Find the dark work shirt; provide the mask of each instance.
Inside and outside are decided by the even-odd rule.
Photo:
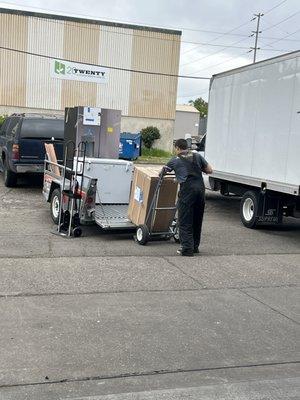
[[[189,175],[187,166],[186,161],[182,160],[179,156],[175,156],[166,165],[170,170],[175,172],[176,178],[179,183],[185,183]],[[194,161],[194,166],[199,168],[199,172],[201,171],[204,172],[209,163],[198,153],[189,151],[185,151],[180,154],[180,156],[191,162]],[[202,177],[200,174],[200,180]]]

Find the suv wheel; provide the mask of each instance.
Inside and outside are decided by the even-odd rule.
[[[4,183],[6,187],[15,187],[17,183],[17,174],[10,170],[8,165],[7,164],[6,160],[4,160],[3,165]]]

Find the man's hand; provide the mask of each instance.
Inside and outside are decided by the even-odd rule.
[[[159,175],[160,179],[161,178],[169,172],[171,172],[171,168],[167,167],[169,166],[164,166],[161,171]]]

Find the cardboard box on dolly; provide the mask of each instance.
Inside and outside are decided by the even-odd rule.
[[[164,176],[157,198],[155,195],[159,180],[159,174],[163,167],[135,166],[134,175],[128,211],[128,218],[136,225],[141,225],[146,224],[151,232],[167,232],[174,218],[177,198],[178,186],[174,176],[170,175]],[[169,209],[158,209],[160,208],[171,208]],[[149,218],[147,219],[148,214],[149,214]]]

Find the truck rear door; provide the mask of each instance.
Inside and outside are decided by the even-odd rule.
[[[53,143],[56,153],[58,161],[63,160],[63,145],[64,125],[64,121],[59,119],[29,118],[23,120],[22,126],[20,132],[19,142],[20,162],[31,164],[43,164],[45,157],[45,148],[44,144],[49,142]]]

